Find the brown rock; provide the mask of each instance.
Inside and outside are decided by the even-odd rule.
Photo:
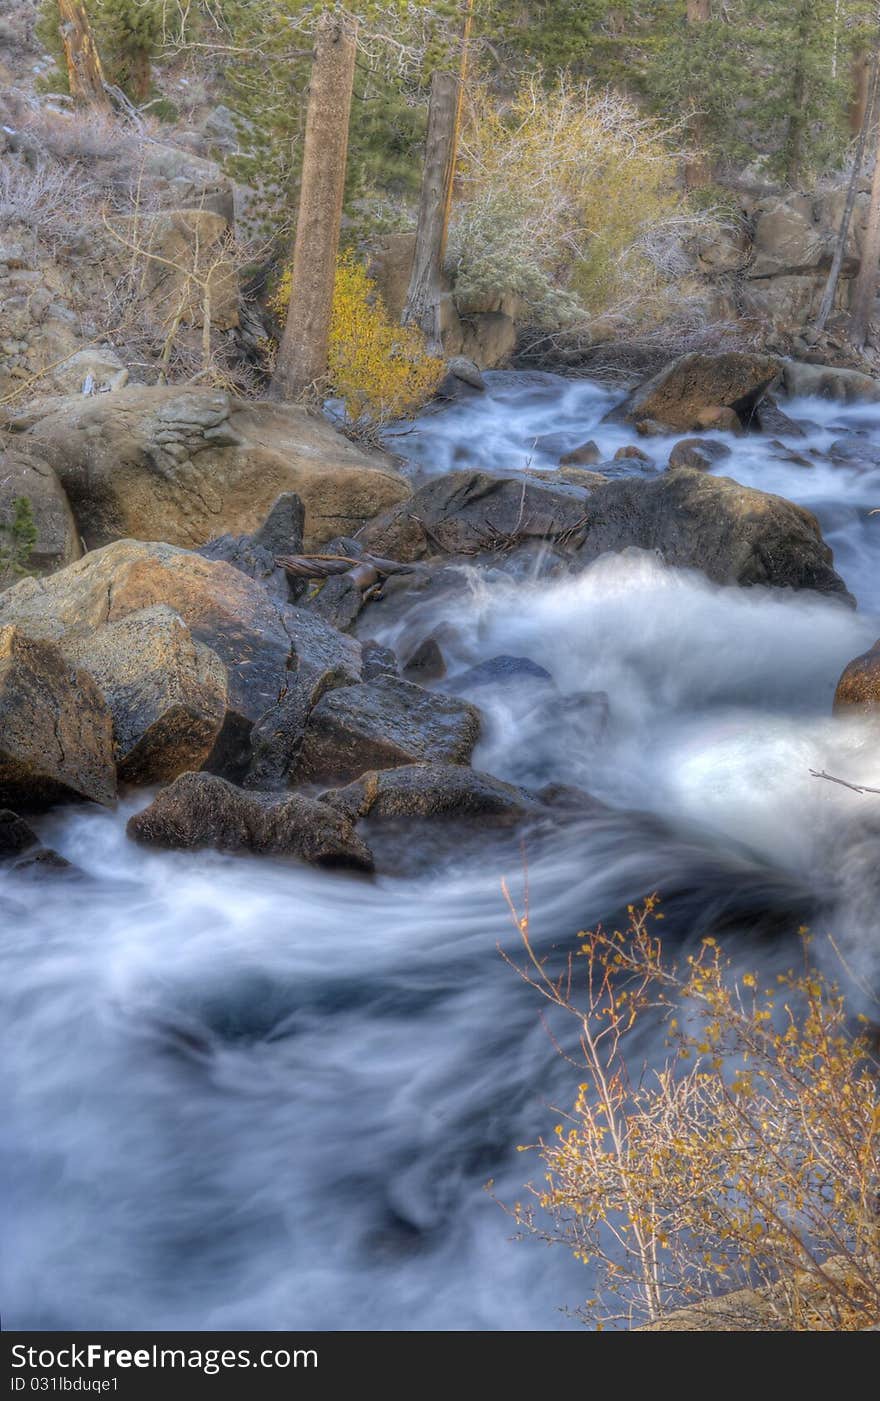
[[[223,392],[206,388],[129,386],[112,394],[64,400],[32,426],[29,435],[55,469],[70,502],[80,533],[90,549],[120,538],[159,540],[194,548],[222,534],[250,534],[259,527],[280,495],[291,491],[301,498],[305,512],[303,549],[315,549],[336,536],[354,533],[362,524],[409,496],[409,488],[386,454],[363,450],[335,431],[324,419],[299,406],[235,401]]]
[[[721,460],[730,456],[730,448],[725,444],[715,441],[697,438],[683,439],[675,444],[670,453],[669,467],[674,469],[684,467],[700,471],[708,471]]]
[[[877,713],[880,708],[880,639],[870,650],[850,662],[844,670],[837,684],[833,705],[834,713],[855,712],[868,714]]]
[[[34,810],[67,799],[85,799],[111,806],[115,799],[116,787],[111,714],[90,676],[74,669],[54,644],[26,636],[14,626],[0,628],[0,805]]]
[[[688,430],[697,427],[700,412],[708,407],[727,407],[733,409],[741,420],[746,421],[765,390],[779,373],[780,363],[773,357],[741,352],[711,354],[692,352],[674,361],[658,374],[641,385],[607,416],[608,421],[639,424],[645,421],[662,424],[668,428]]]
[[[149,807],[128,820],[127,835],[141,844],[176,850],[213,848],[221,851],[297,857],[313,865],[371,871],[373,866],[371,852],[356,834],[351,820],[329,805],[295,794],[258,794],[245,791],[212,774],[186,772],[159,793]]]
[[[127,783],[168,782],[185,771],[199,769],[208,759],[220,733],[227,711],[227,670],[214,651],[195,640],[180,615],[161,603],[100,627],[86,638],[72,638],[64,651],[95,680],[112,714],[119,781]]]
[[[614,455],[614,460],[627,460],[631,459],[648,463],[652,462],[651,456],[635,445],[624,445],[617,449]]]
[[[96,629],[163,603],[180,616],[195,641],[211,649],[225,666],[228,678],[225,720],[208,765],[239,778],[248,766],[251,728],[282,702],[293,680],[323,676],[325,685],[343,684],[360,679],[360,647],[352,638],[344,637],[309,612],[280,602],[258,583],[228,563],[210,560],[167,544],[121,541],[86,555],[82,560],[43,580],[25,580],[0,596],[0,623],[15,622],[31,635],[56,639],[62,647],[74,648],[86,643]]]
[[[701,410],[697,415],[696,426],[707,431],[725,431],[740,436],[744,434],[746,430],[739,416],[734,409],[724,406],[717,406],[713,405]]]
[[[591,466],[602,460],[602,455],[598,445],[591,440],[563,455],[559,461],[559,466]]]

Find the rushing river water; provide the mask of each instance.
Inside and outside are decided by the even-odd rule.
[[[546,1131],[575,1092],[575,1072],[555,1055],[533,995],[501,960],[496,945],[517,948],[499,882],[522,883],[518,853],[505,847],[449,856],[429,874],[364,881],[265,860],[143,852],[124,838],[130,804],[117,814],[91,809],[56,811],[40,833],[85,873],[77,879],[2,877],[2,1091],[0,1308],[7,1327],[540,1329],[570,1326],[564,1313],[588,1293],[588,1275],[561,1251],[511,1241],[512,1223],[482,1189],[488,1177],[510,1201],[541,1165],[514,1148]],[[719,587],[638,552],[601,559],[577,578],[512,580],[498,571],[465,579],[444,644],[451,676],[498,654],[526,657],[551,674],[516,686],[480,688],[486,726],[474,765],[517,782],[579,784],[608,805],[528,856],[534,940],[549,949],[655,888],[663,893],[672,938],[686,940],[723,927],[729,947],[771,960],[786,929],[808,917],[833,930],[869,972],[877,955],[877,834],[864,820],[871,799],[810,777],[811,767],[880,787],[880,750],[864,721],[828,718],[839,671],[879,635],[880,468],[851,463],[795,465],[757,436],[734,440],[722,472],[807,505],[817,514],[859,611],[813,595]],[[397,441],[421,475],[461,466],[552,466],[566,449],[594,436],[608,455],[633,435],[598,423],[613,400],[600,386],[534,375],[492,374],[487,392],[427,416]],[[880,410],[803,401],[785,407],[812,427],[789,445],[803,455],[842,439],[880,460]],[[405,618],[367,609],[359,630],[387,642],[437,626],[440,603],[416,597]],[[662,468],[674,437],[642,442]],[[575,698],[606,692],[608,711]],[[645,1032],[644,1058],[660,1054]]]

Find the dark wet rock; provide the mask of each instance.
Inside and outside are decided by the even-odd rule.
[[[774,450],[773,457],[804,468],[815,468],[816,460],[792,449],[788,448],[786,444],[777,439],[771,439],[768,446]]]
[[[446,695],[429,692],[403,679],[383,675],[373,682],[344,687],[326,694],[310,714],[296,775],[310,781],[349,781],[372,769],[394,768],[408,763],[431,762],[468,763],[479,735],[480,717],[474,706]]]
[[[731,450],[726,444],[716,441],[699,438],[691,438],[678,441],[671,450],[668,464],[670,468],[685,467],[700,471],[708,471],[720,461],[731,455]]]
[[[765,394],[755,412],[752,426],[757,426],[761,431],[775,436],[802,437],[806,436],[804,428],[781,409],[775,397],[770,394]]]
[[[742,422],[747,422],[755,406],[779,372],[780,362],[773,357],[743,352],[725,352],[718,354],[692,352],[678,358],[656,375],[642,384],[606,416],[606,420],[637,425],[644,422],[665,425],[666,429],[690,430],[700,427],[700,413],[708,408],[732,408]]]
[[[832,551],[824,542],[814,514],[778,496],[748,488],[731,479],[679,467],[651,479],[629,479],[612,482],[591,495],[587,528],[576,558],[587,564],[608,551],[617,552],[632,546],[657,552],[669,565],[698,569],[717,583],[811,589],[853,602],[841,577],[834,571]]]
[[[361,642],[362,656],[362,675],[364,681],[371,681],[385,675],[395,676],[399,675],[399,664],[395,652],[372,639],[368,639]]]
[[[298,597],[304,592],[305,584],[289,581],[285,571],[276,564],[276,554],[298,554],[303,547],[304,508],[299,497],[292,493],[283,493],[274,504],[265,522],[253,534],[237,535],[228,534],[215,538],[199,549],[198,553],[209,560],[223,560],[264,585],[269,592],[286,602]]]
[[[370,871],[374,867],[370,851],[355,831],[351,821],[329,805],[298,794],[259,794],[248,792],[212,774],[184,774],[160,792],[147,809],[128,820],[127,835],[141,844],[176,850],[212,848],[228,852],[247,852],[276,856],[293,856],[314,865]]]
[[[552,682],[552,677],[546,669],[528,658],[509,655],[499,655],[475,665],[464,672],[450,679],[447,689],[467,691],[490,685],[506,685],[541,681]]]
[[[433,553],[466,554],[512,546],[532,539],[552,541],[576,533],[582,524],[588,494],[575,486],[542,480],[526,474],[496,476],[477,471],[460,471],[437,477],[420,487],[409,501],[367,525],[358,537],[367,549],[405,562],[420,559]]]
[[[363,609],[365,600],[363,590],[355,579],[345,574],[328,577],[309,598],[305,606],[332,626],[340,631],[345,632],[351,628]]]
[[[865,470],[874,470],[880,463],[880,450],[870,437],[864,437],[851,433],[848,437],[833,441],[827,450],[827,455],[835,465],[851,466]]]
[[[602,453],[595,441],[589,440],[560,457],[559,466],[590,466],[599,462],[602,458]]]
[[[0,813],[0,862],[19,856],[28,849],[39,844],[39,839],[30,826],[15,813],[5,808]]]
[[[419,683],[442,679],[447,669],[443,653],[435,637],[427,637],[413,650],[403,664],[402,673],[406,679]]]
[[[12,625],[0,628],[0,806],[35,810],[65,800],[84,799],[111,806],[116,796],[112,717],[102,695],[87,673],[75,669],[53,642],[31,638]]]

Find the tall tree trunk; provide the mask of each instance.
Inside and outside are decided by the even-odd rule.
[[[802,0],[799,13],[792,83],[791,102],[785,150],[785,171],[787,182],[796,188],[800,182],[803,171],[803,147],[805,123],[805,105],[807,92],[806,75],[806,58],[809,33],[811,0]]]
[[[687,189],[695,189],[707,185],[711,179],[711,166],[703,149],[706,141],[705,123],[702,113],[697,111],[694,115],[691,129],[697,151],[695,157],[685,163],[684,174]],[[687,0],[686,15],[688,26],[708,23],[711,13],[711,0]]]
[[[133,53],[129,67],[129,81],[131,89],[131,95],[136,103],[145,103],[149,97],[152,85],[152,78],[150,52],[147,48],[138,48]]]
[[[83,0],[58,0],[59,16],[59,29],[65,53],[71,95],[75,101],[110,110],[110,102],[105,90],[101,62],[92,34]]]
[[[273,395],[291,401],[319,390],[326,376],[329,333],[345,181],[349,126],[356,54],[356,22],[349,17],[324,11],[317,21],[315,46],[309,88],[298,213],[292,269],[291,297],[272,384]]]
[[[865,345],[877,290],[880,267],[880,122],[875,128],[875,161],[870,198],[868,221],[859,269],[853,292],[850,327],[850,337],[854,345],[860,349]]]
[[[445,255],[452,198],[463,92],[474,0],[469,0],[463,31],[459,74],[437,71],[432,76],[424,166],[413,264],[402,319],[403,324],[416,324],[423,330],[432,353],[442,353],[442,300],[444,292],[442,267]]]
[[[459,82],[455,74],[437,71],[432,75],[426,147],[413,265],[402,318],[403,324],[416,324],[425,332],[432,350],[437,351],[442,346],[441,302],[443,291],[442,265],[447,235],[449,200],[454,174],[456,113],[458,108]]]
[[[875,48],[871,62],[869,79],[865,91],[862,120],[847,192],[847,196],[835,245],[834,254],[815,323],[815,329],[820,332],[824,329],[832,310],[845,253],[845,249],[864,159],[864,153],[868,131],[875,112],[880,68],[880,49]]]
[[[851,135],[858,136],[861,132],[866,121],[871,68],[872,64],[870,55],[865,49],[859,49],[854,54],[851,67],[851,91],[848,112],[848,122]]]

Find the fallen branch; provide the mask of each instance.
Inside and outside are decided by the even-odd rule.
[[[824,771],[820,772],[810,769],[811,776],[837,784],[857,793],[862,794],[880,794],[880,788],[877,788],[854,784],[842,779],[829,774]]]

